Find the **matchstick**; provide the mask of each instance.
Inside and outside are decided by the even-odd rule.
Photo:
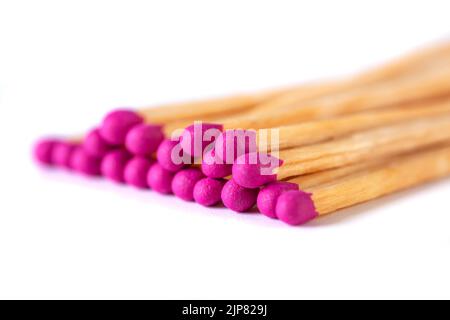
[[[231,168],[233,161],[244,153],[255,152],[269,152],[273,149],[280,150],[308,145],[321,142],[364,130],[423,118],[450,115],[450,98],[435,101],[418,103],[411,105],[354,114],[328,119],[307,122],[297,125],[283,126],[271,129],[249,130],[226,130],[215,141],[214,149],[205,153],[202,160],[202,170],[209,178],[222,178],[231,174]],[[276,139],[272,139],[272,129],[276,135]]]
[[[232,169],[233,179],[240,185],[247,188],[256,188],[271,182],[305,174],[312,173],[374,159],[397,155],[435,144],[441,143],[450,140],[450,115],[418,121],[370,130],[332,141],[314,145],[280,151],[279,156],[281,160],[271,155],[259,153],[246,154],[237,159]]]
[[[435,180],[446,177],[450,175],[450,147],[411,155],[375,169],[331,183],[326,185],[303,189],[298,191],[293,190],[282,194],[277,200],[276,209],[276,214],[279,219],[291,225],[299,225],[321,216],[396,192],[417,186]]]
[[[332,182],[357,173],[375,168],[389,161],[389,159],[380,159],[373,161],[366,161],[351,165],[310,174],[290,178],[286,180],[273,182],[268,184],[262,188],[258,194],[257,201],[257,205],[259,212],[271,218],[276,218],[276,206],[277,200],[282,193],[293,190],[306,189]]]
[[[204,143],[199,151],[195,149],[196,141],[203,138],[206,132],[212,128],[217,130],[238,129],[257,129],[299,123],[313,119],[328,118],[367,110],[404,104],[423,99],[444,96],[450,93],[450,65],[445,68],[437,70],[431,70],[399,80],[394,80],[376,85],[356,89],[336,96],[325,97],[298,105],[287,110],[279,110],[253,116],[247,116],[231,118],[220,123],[207,123],[198,128],[194,125],[190,126],[185,129],[180,141],[183,151],[194,156],[200,156],[208,142]]]
[[[373,128],[430,117],[450,115],[450,98],[447,98],[434,101],[417,103],[405,106],[397,107],[347,115],[335,118],[307,122],[297,125],[283,126],[279,127],[279,149],[282,150],[321,142],[356,132]],[[259,150],[264,150],[271,151],[271,146],[267,143],[271,140],[260,140],[257,145]],[[257,139],[261,136],[258,129],[256,133]]]
[[[277,200],[281,194],[291,190],[299,190],[299,185],[303,188],[309,188],[334,181],[344,177],[374,168],[388,161],[387,159],[378,159],[376,160],[363,162],[343,167],[291,178],[284,181],[278,181],[270,183],[262,188],[246,188],[241,186],[232,179],[227,180],[223,179],[224,184],[222,185],[210,181],[218,179],[206,178],[197,183],[194,190],[200,193],[200,200],[207,203],[217,204],[216,194],[221,191],[221,200],[226,207],[236,212],[245,212],[257,205],[259,212],[271,218],[276,218],[276,206]]]

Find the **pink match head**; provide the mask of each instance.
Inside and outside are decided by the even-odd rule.
[[[279,197],[276,206],[276,214],[279,219],[284,222],[291,225],[298,225],[303,224],[317,217],[318,215],[315,208],[314,203],[311,197],[311,194],[301,191],[287,191]]]
[[[88,153],[81,147],[76,147],[73,151],[71,155],[70,163],[70,167],[80,173],[90,176],[99,176],[101,172],[100,169],[101,159],[93,156]]]
[[[288,191],[294,190],[298,190],[298,185],[293,183],[285,182],[273,182],[262,188],[258,195],[257,202],[257,206],[260,212],[265,215],[271,218],[276,218],[276,206],[278,198],[280,195]]]
[[[152,161],[146,158],[136,156],[130,160],[126,165],[124,171],[124,179],[126,183],[137,188],[142,189],[148,188],[147,177],[148,171],[151,165],[152,165]]]
[[[45,139],[38,141],[35,145],[33,151],[34,157],[37,162],[43,165],[51,165],[53,164],[52,159],[53,150],[54,146],[58,143],[58,140],[54,139]]]
[[[196,183],[193,192],[193,196],[195,201],[200,204],[204,206],[213,206],[217,204],[221,201],[221,194],[224,184],[225,186],[226,180],[222,179],[215,179],[206,177],[200,180]]]
[[[148,184],[151,188],[157,192],[164,194],[168,194],[172,193],[172,181],[175,174],[174,173],[163,168],[159,163],[154,163],[150,168],[147,175],[147,180]]]
[[[135,112],[130,110],[115,110],[117,111],[110,112],[104,119],[100,128],[100,133],[103,138],[109,143],[113,145],[123,145],[125,142],[126,136],[129,130],[136,125],[141,123],[145,120]]]
[[[156,151],[158,147],[163,140],[164,136],[161,126],[149,124],[139,124],[130,129],[130,130],[126,136],[125,145],[128,150],[135,155],[142,156],[149,156]]]
[[[72,152],[76,149],[77,145],[75,143],[62,141],[57,143],[56,143],[53,148],[52,157],[52,163],[57,166],[69,169],[71,169],[71,160]]]
[[[83,147],[90,155],[101,158],[102,157],[109,152],[113,148],[111,144],[106,141],[101,135],[99,130],[97,129],[93,129],[88,133],[83,142]]]
[[[180,198],[186,201],[193,201],[194,199],[193,193],[196,183],[204,177],[203,173],[199,169],[195,168],[189,168],[180,171],[176,173],[172,181],[172,190],[175,195]]]
[[[243,187],[239,185],[231,178],[224,186],[222,190],[221,197],[223,202],[226,207],[234,211],[239,212],[245,212],[249,210],[254,207],[258,195],[259,189],[251,189]]]
[[[214,146],[216,157],[220,158],[225,163],[231,164],[239,157],[245,154],[249,153],[253,153],[257,151],[256,131],[252,130],[232,129],[234,130],[227,130],[220,134],[217,138]]]
[[[110,180],[120,183],[124,183],[124,172],[127,162],[132,158],[128,151],[121,149],[111,151],[104,156],[101,165],[101,172],[103,176]]]
[[[222,159],[218,159],[215,155],[214,149],[206,151],[203,157],[202,162],[201,169],[204,174],[208,177],[213,178],[223,178],[231,175],[232,171],[232,164],[228,164],[224,163]]]
[[[250,153],[238,158],[233,165],[232,172],[233,178],[237,184],[247,188],[256,188],[277,180],[277,175],[272,173],[274,169],[282,164],[282,161],[268,154],[254,153]]]
[[[158,161],[163,168],[169,171],[174,172],[180,171],[185,165],[184,162],[184,155],[180,145],[177,141],[173,141],[169,139],[165,139],[158,147],[156,156]],[[176,157],[176,159],[172,157]]]
[[[202,156],[203,152],[207,146],[214,142],[216,138],[221,132],[223,129],[223,125],[219,124],[207,123],[203,123],[195,123],[192,125],[185,128],[183,133],[181,137],[180,143],[182,148],[185,153],[192,156],[196,158]]]

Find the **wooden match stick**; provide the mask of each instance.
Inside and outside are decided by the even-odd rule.
[[[378,160],[372,161],[366,161],[351,165],[338,168],[310,174],[290,178],[286,180],[273,182],[263,187],[258,194],[256,203],[258,208],[261,213],[271,218],[277,218],[276,213],[276,204],[279,196],[288,191],[301,189],[305,190],[319,185],[323,185],[358,173],[359,172],[370,170],[388,162],[387,158]]]
[[[276,213],[276,204],[279,197],[285,192],[293,190],[308,190],[315,187],[333,183],[358,174],[371,171],[399,159],[403,159],[414,154],[410,153],[394,157],[395,158],[387,158],[377,159],[369,161],[365,161],[342,167],[304,175],[288,178],[287,180],[272,182],[260,189],[257,199],[257,206],[260,212],[261,213],[271,218],[277,218]],[[416,151],[415,153],[421,153],[431,150],[429,148],[425,150]],[[431,149],[432,150],[439,149],[436,147]]]
[[[386,165],[335,182],[330,184],[303,189],[299,191],[289,191],[283,194],[278,198],[276,206],[276,214],[279,219],[291,225],[300,225],[319,216],[324,215],[396,192],[413,187],[438,179],[450,176],[450,147],[440,149],[412,155],[396,160]]]
[[[450,57],[450,42],[446,42],[430,47],[424,48],[406,56],[397,59],[383,66],[368,71],[345,80],[330,82],[311,88],[306,92],[299,90],[294,90],[283,95],[262,103],[257,109],[248,111],[253,114],[263,113],[267,110],[278,109],[297,104],[308,99],[318,98],[322,96],[348,91],[364,85],[368,85],[412,73],[413,71],[424,70],[428,68],[435,68],[446,63]]]
[[[302,146],[321,142],[356,132],[378,127],[429,117],[444,115],[450,115],[450,97],[429,102],[421,102],[405,106],[397,107],[347,115],[335,118],[306,122],[302,124],[278,127],[279,145],[279,150]],[[270,151],[270,133],[271,129],[260,129],[255,132],[257,140],[258,151]],[[267,137],[267,139],[261,139],[261,137]],[[268,134],[263,134],[265,130]]]
[[[378,167],[388,162],[398,158],[404,157],[407,155],[401,155],[391,158],[384,158],[372,160],[364,161],[358,163],[314,173],[293,177],[287,179],[282,181],[299,185],[303,189],[311,188],[317,186],[332,182],[360,172],[367,171],[374,168]]]
[[[403,104],[423,99],[446,95],[450,93],[450,64],[444,68],[428,70],[422,73],[403,78],[399,80],[386,81],[375,85],[360,88],[328,97],[327,96],[311,101],[292,106],[286,109],[250,116],[229,118],[222,126],[227,129],[240,128],[251,128],[256,129],[298,123],[305,121],[325,118],[367,110]]]
[[[352,86],[343,86],[339,92],[333,92],[326,89],[331,85],[305,86],[302,90],[303,99],[296,100],[298,105],[280,104],[275,108],[265,108],[260,104],[255,106],[254,111],[250,113],[230,111],[231,117],[224,111],[219,117],[209,114],[203,114],[197,113],[192,117],[185,114],[170,122],[165,123],[164,130],[165,136],[170,136],[175,130],[186,127],[194,120],[221,124],[216,127],[224,129],[234,129],[238,128],[247,129],[257,129],[285,125],[329,117],[375,108],[410,102],[419,99],[424,99],[435,96],[444,95],[450,91],[450,85],[447,80],[450,74],[450,63],[446,63],[443,69],[421,69],[419,76],[410,71],[412,78],[393,78],[389,81],[382,82],[381,78],[378,85],[367,86],[359,85],[352,81]],[[190,110],[196,110],[201,113],[203,109],[192,104],[181,107],[186,113]],[[177,110],[166,109],[165,114],[178,115]],[[147,118],[151,118],[151,110],[149,110]],[[265,99],[269,102],[275,98],[272,94],[272,99]],[[226,103],[221,102],[223,109]],[[164,113],[162,108],[158,113]],[[198,106],[207,104],[202,102]],[[260,110],[264,112],[255,112]]]
[[[370,130],[332,141],[314,145],[280,151],[279,156],[282,161],[272,155],[254,153],[245,155],[237,159],[232,170],[234,180],[240,185],[247,188],[255,188],[273,181],[348,165],[362,161],[393,156],[408,152],[450,140],[450,115],[418,121]]]
[[[355,90],[341,94],[314,100],[287,110],[278,110],[259,115],[229,118],[220,123],[205,123],[200,126],[193,125],[186,128],[182,134],[181,143],[184,152],[198,156],[203,153],[203,149],[196,151],[194,147],[199,140],[203,142],[203,138],[208,130],[212,128],[217,130],[238,129],[257,129],[299,123],[303,121],[322,119],[373,109],[410,103],[414,101],[444,96],[450,93],[450,64],[446,68],[435,70],[430,70],[399,80],[395,80]],[[203,146],[209,145],[206,141]]]
[[[183,120],[194,121],[203,118],[232,115],[241,111],[250,109],[264,102],[288,92],[296,89],[292,88],[287,88],[254,94],[245,94],[228,97],[221,97],[212,99],[180,103],[169,104],[159,107],[154,107],[146,108],[136,111],[148,122],[159,124],[166,124],[175,121]]]
[[[404,106],[342,116],[335,118],[307,122],[300,124],[269,129],[251,130],[228,130],[222,133],[215,141],[214,150],[204,153],[202,161],[202,171],[210,178],[222,178],[231,174],[232,164],[236,158],[246,153],[255,152],[269,152],[273,149],[277,151],[319,143],[346,135],[378,127],[415,120],[423,119],[429,117],[450,116],[450,98],[446,98]]]

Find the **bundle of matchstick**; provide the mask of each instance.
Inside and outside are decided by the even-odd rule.
[[[349,78],[301,85],[260,93],[240,95],[209,100],[133,110],[120,109],[109,113],[98,126],[80,138],[43,139],[35,145],[35,157],[41,164],[68,169],[89,176],[102,176],[114,182],[127,184],[142,189],[150,189],[163,194],[172,194],[186,201],[194,201],[203,206],[223,205],[236,212],[252,211],[255,207],[264,215],[294,225],[304,224],[311,219],[450,175],[450,41],[422,49],[387,64]]]

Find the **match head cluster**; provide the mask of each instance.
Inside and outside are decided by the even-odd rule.
[[[162,194],[171,194],[186,201],[194,201],[200,205],[209,207],[222,204],[235,212],[250,212],[256,205],[261,213],[271,218],[275,218],[292,225],[302,224],[316,217],[314,205],[309,195],[299,190],[298,185],[290,183],[277,181],[276,173],[262,173],[267,163],[262,163],[260,154],[255,150],[256,140],[255,135],[249,134],[243,144],[228,134],[220,124],[202,124],[199,131],[193,126],[188,127],[178,139],[164,136],[163,125],[147,123],[138,112],[124,109],[110,112],[97,127],[90,131],[80,141],[54,138],[41,140],[35,145],[34,152],[35,159],[43,165],[63,168],[89,176],[100,176],[117,183],[124,183],[140,189],[150,189]],[[281,160],[274,158],[277,167],[283,164]],[[250,159],[256,159],[256,163],[250,163]],[[200,131],[201,140],[196,139]],[[217,133],[208,135],[212,131]],[[204,139],[205,133],[208,138]]]

